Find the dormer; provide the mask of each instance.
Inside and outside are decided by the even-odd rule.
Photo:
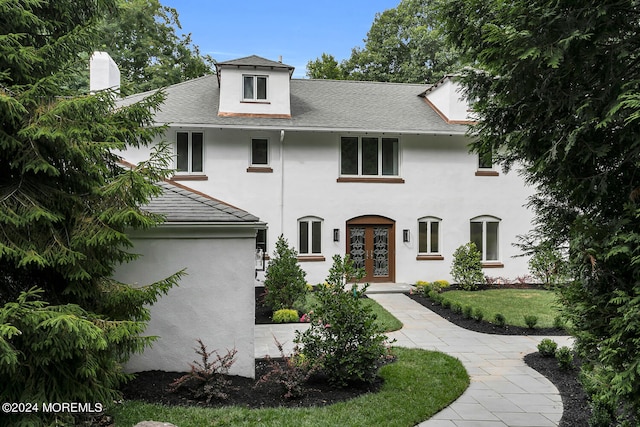
[[[418,96],[425,98],[425,102],[431,106],[447,123],[454,124],[470,124],[474,123],[476,119],[469,103],[464,94],[462,85],[457,81],[457,77],[452,75],[447,75]]]
[[[295,67],[253,55],[248,57],[228,61],[215,63],[220,91],[218,116],[239,116],[277,118],[291,118],[290,97],[290,79]]]

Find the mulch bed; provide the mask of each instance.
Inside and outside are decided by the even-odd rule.
[[[382,378],[373,384],[339,388],[329,386],[323,378],[317,377],[307,385],[301,398],[285,399],[283,386],[273,383],[257,384],[257,380],[235,376],[228,377],[231,382],[227,399],[208,402],[195,400],[187,389],[171,392],[168,385],[185,373],[150,371],[140,373],[122,389],[125,399],[138,400],[169,405],[180,405],[216,407],[235,405],[250,408],[323,406],[350,399],[365,393],[378,391],[382,384]],[[590,413],[587,397],[578,379],[579,366],[577,361],[572,370],[561,370],[554,358],[544,358],[538,353],[532,353],[524,357],[525,363],[549,379],[558,389],[561,395],[564,408],[560,427],[580,427],[588,425]],[[453,323],[464,328],[483,333],[509,335],[546,335],[551,336],[566,335],[566,331],[559,329],[532,329],[509,326],[501,328],[486,322],[478,322],[472,319],[467,319],[439,305],[434,305],[431,300],[420,296],[406,294],[411,298]],[[260,304],[262,288],[256,288],[256,324],[271,323],[271,311]],[[256,360],[256,378],[258,379],[269,371],[269,360]],[[283,363],[281,359],[273,359],[272,362]]]
[[[170,391],[170,384],[185,373],[174,372],[150,371],[138,373],[135,379],[124,386],[122,390],[125,399],[172,405],[210,407],[218,407],[234,405],[249,408],[282,407],[300,407],[323,406],[354,398],[365,393],[378,391],[383,384],[383,380],[379,378],[372,384],[355,384],[345,388],[337,388],[329,385],[324,377],[316,376],[305,384],[303,395],[298,398],[284,398],[285,388],[273,382],[267,382],[260,384],[258,380],[270,370],[270,363],[285,363],[280,359],[273,359],[269,361],[261,359],[256,361],[256,379],[237,376],[227,376],[231,383],[224,389],[229,398],[208,402],[194,399],[192,394],[188,388],[182,388],[175,392]]]

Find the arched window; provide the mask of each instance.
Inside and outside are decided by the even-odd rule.
[[[499,218],[491,216],[478,216],[470,220],[470,241],[474,243],[482,254],[482,261],[497,261],[500,259],[499,242],[499,225],[501,220]]]
[[[309,216],[298,219],[298,251],[299,255],[322,254],[322,229],[323,219],[315,216]]]
[[[431,255],[440,254],[441,248],[441,219],[436,217],[429,216],[418,219],[418,250],[419,254]]]

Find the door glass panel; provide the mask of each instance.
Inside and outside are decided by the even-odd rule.
[[[374,227],[374,268],[373,277],[385,277],[389,276],[389,237],[388,239],[389,229],[386,227]]]
[[[353,261],[354,268],[365,268],[365,227],[350,227],[350,239],[349,243],[350,247],[350,256]]]
[[[362,138],[362,175],[378,175],[378,138]]]

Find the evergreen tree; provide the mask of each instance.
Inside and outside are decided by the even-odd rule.
[[[451,40],[462,53],[476,62],[476,68],[465,75],[469,97],[480,120],[472,130],[475,152],[494,151],[507,169],[515,164],[523,165],[526,178],[540,190],[530,203],[537,213],[535,236],[541,247],[568,247],[573,281],[560,289],[564,312],[569,319],[592,384],[607,385],[592,387],[597,405],[612,418],[630,418],[632,426],[640,422],[640,245],[640,64],[638,60],[640,49],[640,2],[636,0],[585,0],[580,2],[541,0],[452,0],[441,3],[442,21]]]
[[[135,259],[126,232],[128,228],[149,228],[163,219],[139,208],[162,190],[154,184],[166,176],[168,161],[166,148],[160,145],[150,160],[131,169],[122,168],[113,150],[148,144],[163,130],[152,126],[153,112],[164,99],[160,91],[134,105],[116,108],[113,94],[105,92],[90,96],[73,97],[67,83],[72,80],[77,58],[95,45],[96,23],[116,7],[115,0],[12,0],[0,2],[0,90],[0,384],[0,400],[12,402],[108,402],[116,396],[118,383],[126,379],[119,366],[135,351],[141,351],[151,340],[140,336],[150,315],[144,304],[152,303],[177,282],[179,273],[160,282],[136,289],[110,279],[116,265]],[[58,415],[39,412],[25,422],[36,425]]]

